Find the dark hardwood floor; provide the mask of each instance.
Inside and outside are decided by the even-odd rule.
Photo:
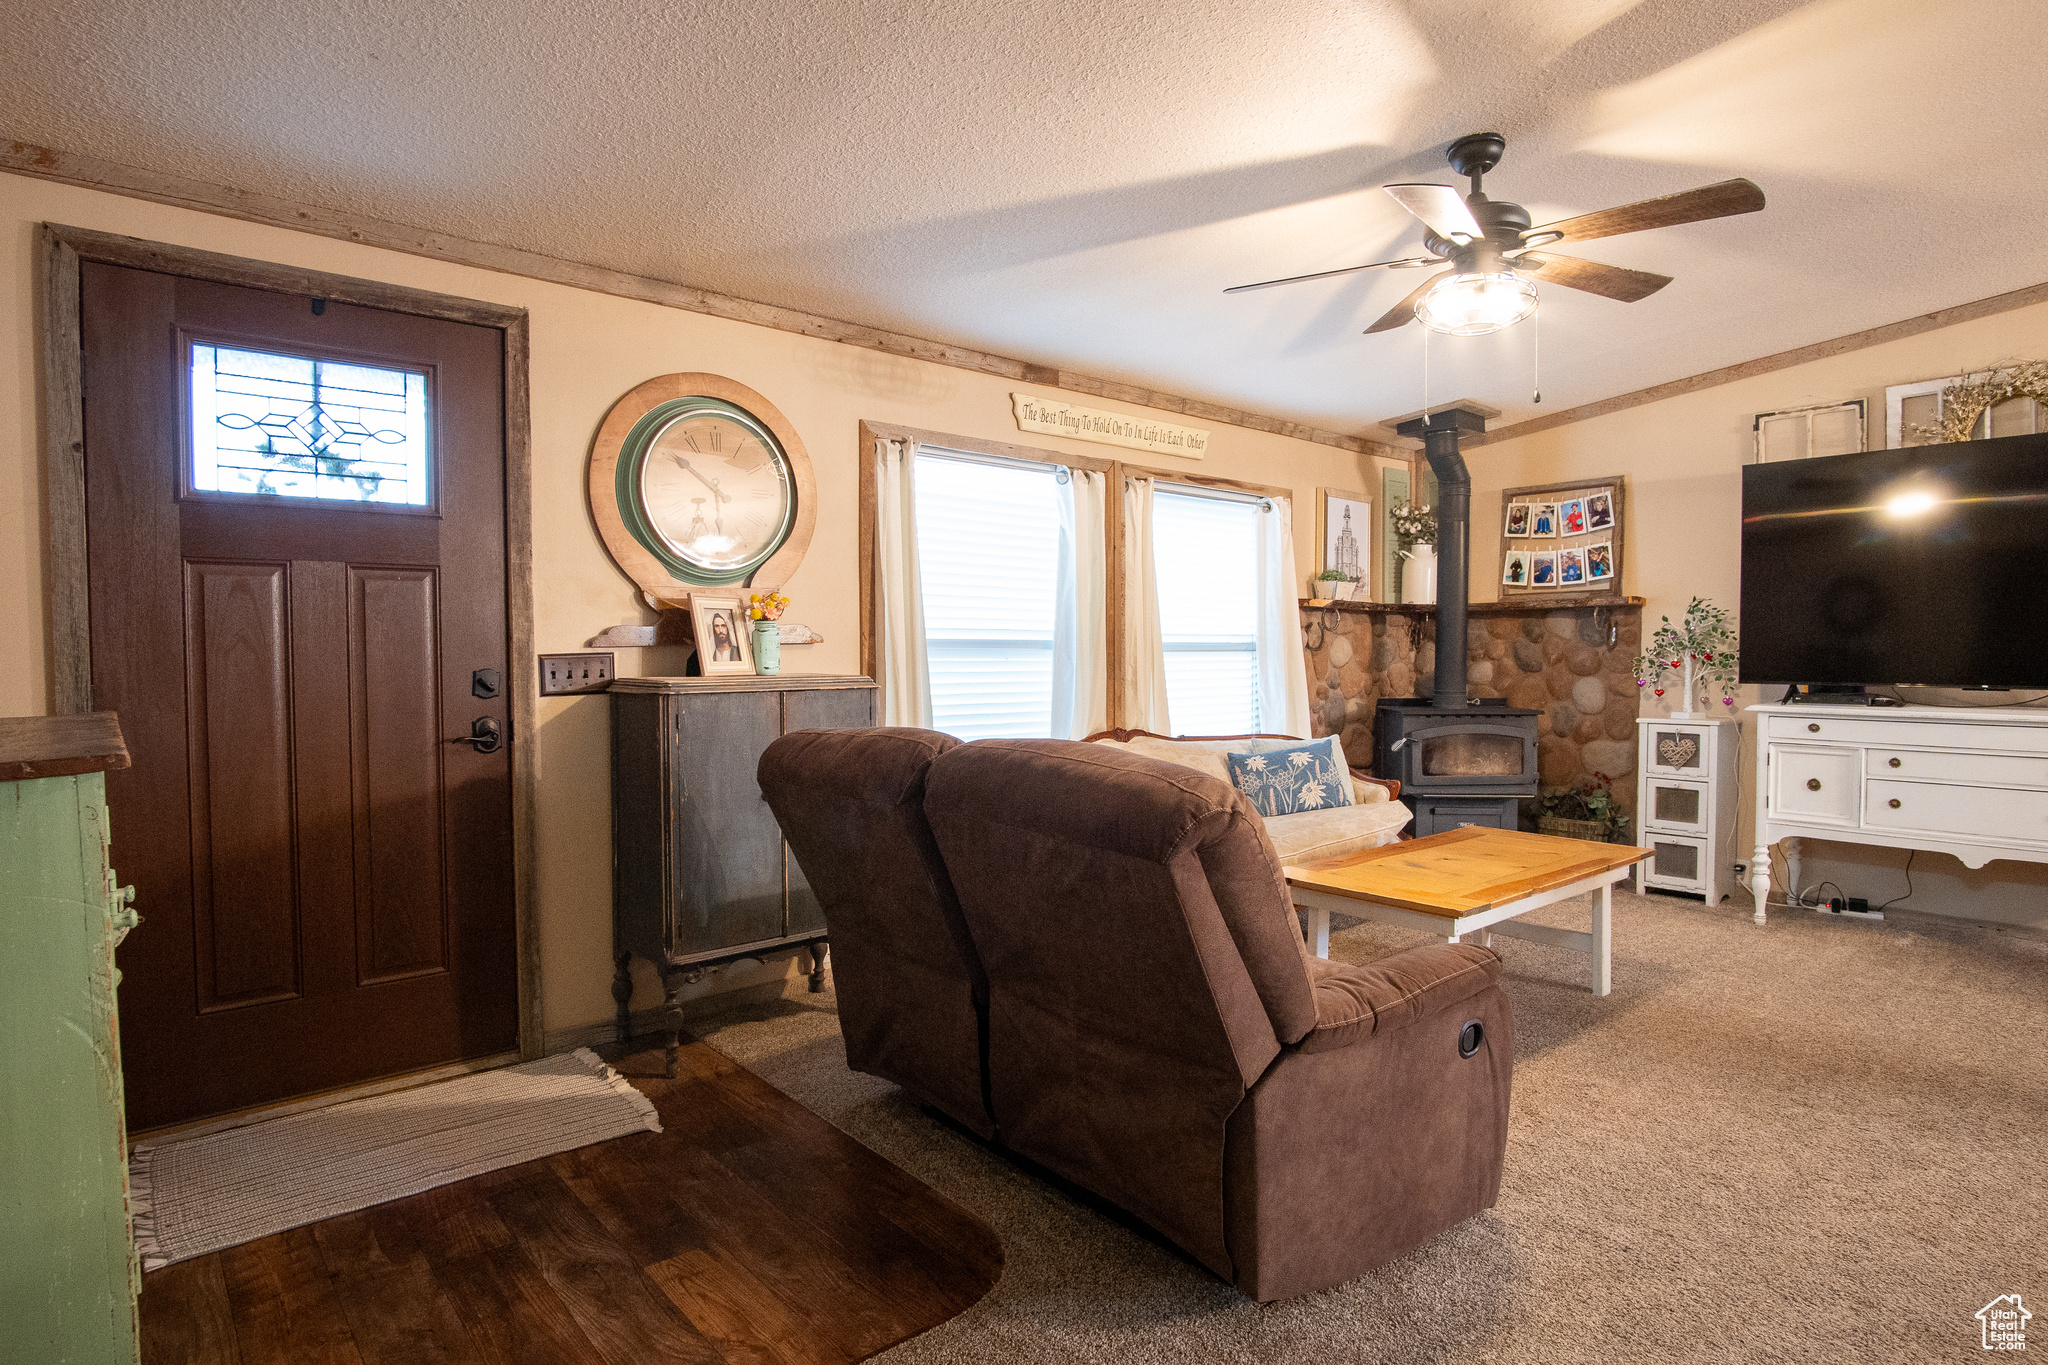
[[[990,1227],[703,1044],[686,1042],[674,1081],[662,1079],[659,1047],[614,1062],[658,1106],[665,1132],[639,1133],[489,1174],[152,1272],[144,1277],[141,1316],[144,1365],[568,1365],[641,1365],[669,1361],[769,1365],[853,1362],[951,1318],[985,1295],[1000,1274],[1002,1251]]]

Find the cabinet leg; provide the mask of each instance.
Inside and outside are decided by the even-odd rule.
[[[683,1019],[681,992],[687,974],[679,969],[663,971],[664,992],[665,1056],[665,1077],[675,1077]]]
[[[1769,844],[1759,843],[1755,848],[1750,866],[1750,881],[1754,896],[1754,922],[1760,925],[1766,923],[1766,911],[1771,883],[1771,853]]]
[[[629,1042],[631,1037],[630,1004],[633,986],[630,969],[631,953],[622,952],[615,954],[615,974],[611,990],[615,1000],[617,1013],[616,1030],[617,1041],[622,1044]]]
[[[821,993],[824,988],[824,974],[828,951],[828,940],[815,940],[809,946],[812,966],[808,978],[808,988],[811,993]]]

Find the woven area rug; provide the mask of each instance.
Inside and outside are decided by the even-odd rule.
[[[336,1105],[209,1135],[140,1148],[131,1155],[130,1173],[135,1236],[145,1269],[152,1269],[488,1172],[641,1130],[662,1131],[653,1103],[586,1048],[538,1061]]]

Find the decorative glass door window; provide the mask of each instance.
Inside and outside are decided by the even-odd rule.
[[[188,486],[191,492],[298,498],[415,507],[433,506],[428,429],[427,375],[422,371],[387,368],[193,342],[187,403],[191,414]]]

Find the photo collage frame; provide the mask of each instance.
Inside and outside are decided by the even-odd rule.
[[[1506,490],[1503,494],[1500,596],[1504,599],[1523,595],[1621,596],[1625,478],[1616,477]]]

